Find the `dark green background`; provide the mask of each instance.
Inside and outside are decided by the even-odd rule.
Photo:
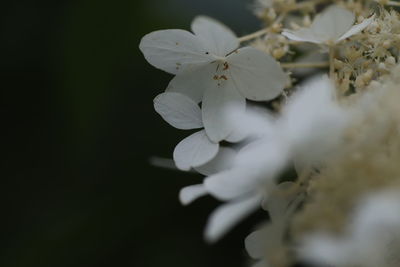
[[[223,21],[241,35],[258,29],[258,22],[249,10],[249,0],[220,0],[86,1],[68,1],[64,0],[42,1],[9,1],[0,5],[0,41],[2,139],[1,198],[0,267],[126,266],[149,267],[244,266],[247,256],[243,249],[243,239],[253,226],[264,214],[255,214],[219,243],[210,247],[202,241],[202,231],[208,214],[219,203],[207,197],[184,209],[178,202],[177,196],[180,187],[201,181],[201,176],[153,168],[148,163],[149,157],[154,155],[169,157],[176,143],[190,133],[174,129],[168,125],[153,111],[152,99],[165,88],[171,77],[147,64],[138,50],[139,39],[146,33],[163,28],[188,28],[193,17],[198,14],[207,14]]]

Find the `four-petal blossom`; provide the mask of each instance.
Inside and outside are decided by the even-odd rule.
[[[202,111],[204,127],[209,138],[214,142],[218,142],[228,137],[232,132],[232,127],[227,122],[227,111],[232,105],[245,111],[246,99],[257,101],[271,100],[279,95],[288,81],[288,77],[279,65],[270,55],[251,47],[239,48],[239,41],[232,31],[220,23],[212,19],[202,16],[196,18],[192,24],[192,30],[194,34],[183,30],[164,30],[153,32],[144,36],[140,44],[140,48],[148,62],[154,66],[172,74],[176,75],[167,88],[167,92],[177,92],[185,94],[190,97],[196,102],[202,101]]]

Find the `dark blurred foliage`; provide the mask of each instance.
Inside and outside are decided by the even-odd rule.
[[[249,2],[244,0],[180,0],[170,1],[162,0],[144,1],[131,0],[109,1],[95,0],[21,1],[17,0],[3,3],[0,9],[0,58],[2,89],[2,151],[5,156],[2,162],[1,179],[2,212],[0,242],[0,267],[129,266],[148,267],[245,266],[248,258],[243,248],[243,239],[253,226],[264,217],[263,213],[253,215],[217,244],[209,245],[202,240],[202,232],[208,215],[219,203],[209,198],[201,199],[190,207],[181,207],[177,198],[179,188],[201,181],[201,176],[156,168],[149,165],[148,158],[154,155],[170,157],[175,144],[190,133],[171,128],[153,111],[152,99],[165,88],[171,76],[153,68],[144,60],[138,49],[139,40],[145,33],[164,28],[189,28],[191,19],[198,14],[207,14],[224,21],[240,35],[257,29],[258,23],[249,10]]]

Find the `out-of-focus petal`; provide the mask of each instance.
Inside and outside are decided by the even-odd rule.
[[[257,195],[250,198],[242,199],[219,206],[210,216],[205,230],[205,239],[210,242],[214,242],[221,238],[222,236],[239,222],[247,216],[258,208],[260,203],[260,196]]]
[[[196,184],[198,185],[193,185],[185,187],[180,190],[179,197],[180,202],[184,205],[187,205],[191,203],[200,197],[207,195],[207,192],[203,184]]]
[[[275,118],[265,109],[257,107],[252,107],[247,104],[247,109],[245,113],[240,109],[232,108],[229,114],[228,120],[233,126],[233,131],[226,139],[226,141],[233,142],[238,142],[244,139],[265,137],[271,135],[275,133]]]
[[[258,177],[249,176],[249,172],[251,175],[251,170],[244,168],[234,168],[212,175],[208,177],[204,180],[204,184],[208,192],[217,199],[225,201],[240,197],[246,194],[254,193],[258,187],[259,183]]]
[[[262,229],[255,231],[248,235],[245,239],[245,248],[248,254],[254,259],[260,259],[264,257],[265,256],[266,242],[269,238],[266,234],[265,231],[264,226]],[[271,223],[265,226],[266,227],[271,227]]]
[[[283,134],[291,145],[294,153],[299,153],[303,155],[302,162],[307,165],[309,161],[316,160],[335,147],[340,140],[342,131],[351,117],[351,113],[338,106],[334,98],[334,86],[327,76],[320,76],[309,81],[304,84],[303,88],[290,99],[283,112],[282,119],[279,121]]]
[[[234,161],[235,156],[236,158],[236,153],[234,149],[227,147],[221,147],[218,153],[214,159],[205,164],[195,168],[195,170],[204,175],[211,175],[231,168]]]

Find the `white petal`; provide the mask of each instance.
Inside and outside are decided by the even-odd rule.
[[[276,176],[284,169],[291,155],[290,146],[278,136],[268,136],[268,138],[254,141],[246,145],[239,151],[234,164],[239,168],[246,168],[248,171],[247,175],[262,182],[273,181]]]
[[[324,38],[318,38],[321,36],[316,35],[311,29],[307,28],[301,28],[303,29],[295,30],[295,31],[287,29],[283,30],[281,34],[289,39],[294,41],[305,42],[317,43],[317,44],[325,42]]]
[[[175,92],[183,94],[189,97],[198,104],[202,101],[205,89],[209,87],[214,85],[214,81],[211,79],[214,75],[215,69],[215,64],[209,64],[199,68],[195,71],[191,71],[178,74],[171,80],[165,92]]]
[[[213,61],[213,59],[198,37],[195,36],[189,32],[182,30],[162,30],[160,31],[156,31],[148,34],[143,37],[139,46],[146,59],[150,64],[171,74],[177,74],[185,71],[192,70],[202,65],[204,65]]]
[[[195,167],[200,166],[206,163],[215,157],[218,152],[219,147],[219,143],[214,143],[209,140],[204,130],[197,132],[182,140],[175,148],[173,155],[174,160],[177,167],[182,170],[190,170],[191,167]]]
[[[344,34],[339,38],[337,42],[338,42],[347,38],[351,37],[351,36],[359,33],[372,23],[375,17],[375,15],[373,15],[373,16],[369,18],[364,20],[359,24],[353,26]]]
[[[176,166],[173,160],[174,159],[160,157],[156,156],[151,156],[153,157],[150,157],[149,161],[152,166],[169,169],[173,170],[177,170]]]
[[[229,200],[251,193],[256,193],[256,191],[260,185],[260,183],[257,176],[252,176],[252,170],[244,168],[234,168],[210,176],[205,179],[204,184],[207,190],[211,195],[220,200],[224,201]]]
[[[316,16],[313,22],[309,28],[303,28],[294,31],[290,30],[285,30],[281,33],[288,38],[295,41],[299,41],[317,43],[324,43],[330,41],[336,41],[342,35],[351,28],[354,22],[355,18],[354,14],[348,10],[335,5],[332,5]]]
[[[355,19],[355,15],[350,11],[344,8],[334,5],[332,5],[325,9],[321,14],[317,15],[312,24],[310,28],[314,32],[316,36],[322,36],[319,38],[324,38],[326,42],[330,40],[334,41],[336,40],[347,31],[349,30],[354,23]]]
[[[192,100],[188,97],[184,95],[179,93],[172,93],[163,93],[158,95],[154,100],[154,107],[157,112],[162,116],[164,120],[174,127],[180,129],[194,129],[203,127],[201,111],[199,106]]]
[[[213,142],[218,142],[226,138],[233,131],[233,127],[228,119],[230,110],[234,107],[239,110],[245,111],[246,102],[244,97],[234,88],[231,77],[227,77],[227,81],[215,82],[214,86],[206,89],[203,100],[202,107],[202,114],[204,126],[208,136]]]
[[[297,157],[302,157],[303,164],[312,164],[314,160],[321,160],[333,149],[337,146],[341,139],[341,134],[352,114],[337,105],[334,99],[334,85],[326,76],[313,79],[305,84],[303,90],[301,90],[290,99],[283,112],[280,122],[282,125],[282,133],[287,139]]]
[[[228,135],[225,139],[227,142],[236,143],[237,143],[244,140],[246,138],[246,134],[244,132],[240,131],[235,131],[235,128],[232,133]]]
[[[211,175],[231,168],[234,161],[235,155],[236,157],[236,152],[232,148],[226,147],[221,147],[218,153],[214,159],[204,165],[195,168],[195,170],[204,175]]]
[[[212,53],[219,56],[225,56],[233,51],[239,47],[239,41],[235,34],[227,27],[219,22],[211,18],[204,16],[196,17],[192,23],[192,30],[197,37],[199,37],[204,44],[210,51]]]
[[[278,185],[273,192],[271,192],[263,206],[268,212],[272,221],[275,222],[280,221],[284,218],[285,214],[290,202],[296,197],[296,191],[292,187],[296,185],[292,182],[285,182]]]
[[[229,120],[233,127],[233,133],[225,139],[230,142],[237,142],[247,138],[258,138],[273,134],[275,133],[275,120],[272,115],[267,109],[253,106],[247,104],[247,109],[245,113],[240,110],[232,109],[229,113]]]
[[[283,241],[286,229],[285,225],[281,224],[276,224],[268,223],[258,230],[250,234],[245,240],[245,246],[247,251],[252,258],[257,259],[262,259],[269,260],[276,265],[281,265],[277,263],[280,262],[276,256],[278,255],[282,255],[285,245]]]
[[[245,246],[246,250],[250,256],[255,259],[260,259],[265,257],[268,249],[277,246],[281,243],[283,235],[284,227],[279,227],[270,223],[266,223],[262,228],[258,230],[253,232],[245,238]]]
[[[198,198],[203,196],[207,195],[207,192],[203,184],[198,184],[196,185],[188,186],[181,189],[179,194],[179,198],[180,202],[184,205],[187,205],[191,203]]]
[[[337,238],[322,233],[320,234],[314,234],[307,236],[301,245],[297,252],[302,260],[310,264],[318,265],[335,266],[355,266],[352,264],[349,265],[350,262],[348,253],[353,249],[347,243]],[[359,257],[360,255],[353,254],[352,257]]]
[[[260,196],[254,196],[254,197],[241,200],[235,202],[231,202],[223,205],[219,207],[210,215],[205,231],[205,237],[207,241],[211,242],[215,242],[233,227],[240,221],[254,211],[259,206],[260,200]]]
[[[262,230],[258,230],[253,232],[245,238],[245,248],[249,255],[254,259],[260,259],[264,257],[265,255],[265,247],[266,249],[265,243],[268,238],[265,234],[265,232],[263,228]]]
[[[228,57],[229,69],[236,88],[248,99],[258,101],[270,100],[281,94],[285,86],[288,81],[288,77],[277,62],[269,55],[257,49],[250,47],[246,47],[236,51]]]

